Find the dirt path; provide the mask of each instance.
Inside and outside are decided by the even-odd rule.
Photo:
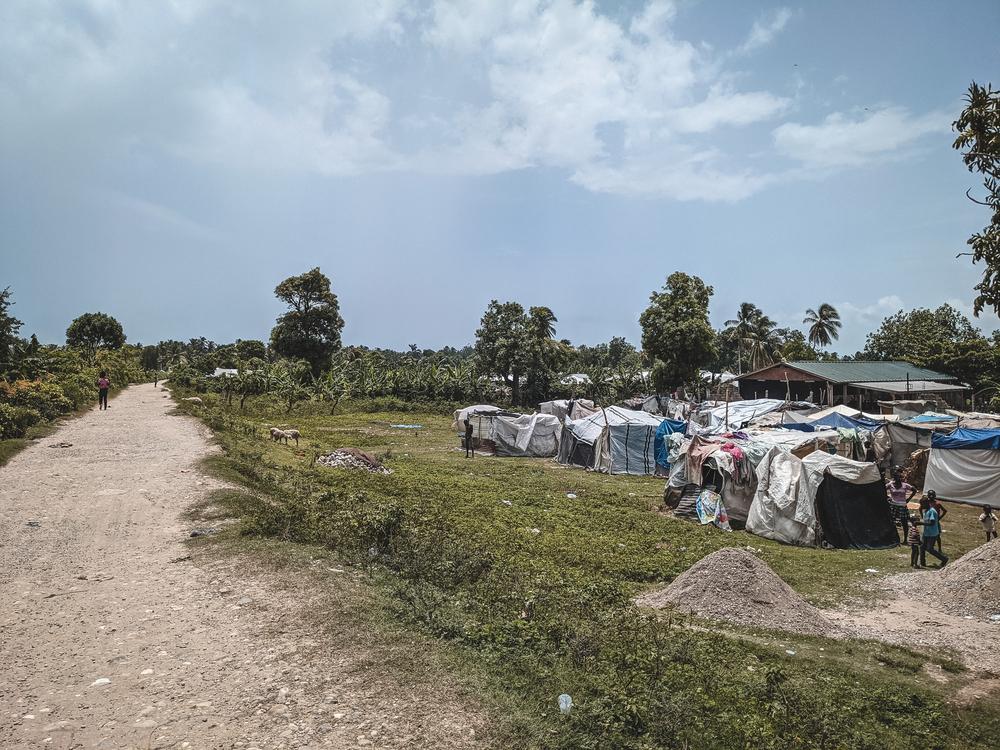
[[[216,485],[195,467],[210,448],[206,430],[190,418],[169,415],[173,403],[162,390],[146,384],[123,391],[105,412],[91,411],[28,449],[0,469],[0,746],[4,748],[235,748],[466,747],[483,740],[482,721],[444,675],[430,673],[410,684],[393,678],[392,654],[380,653],[366,634],[330,623],[318,629],[315,614],[327,594],[247,561],[199,559],[184,543],[192,526],[180,514]],[[349,595],[350,575],[345,574],[342,594]]]

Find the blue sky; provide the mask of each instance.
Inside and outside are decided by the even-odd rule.
[[[988,217],[963,194],[978,185],[952,149],[950,128],[969,83],[1000,74],[1000,4],[920,2],[765,4],[708,1],[583,3],[567,0],[460,3],[398,0],[250,4],[210,0],[51,2],[11,0],[0,5],[0,285],[14,288],[17,316],[44,341],[60,341],[69,320],[83,311],[102,310],[120,318],[132,342],[204,335],[218,341],[266,337],[281,307],[271,294],[278,280],[318,265],[332,278],[347,324],[344,341],[387,347],[464,345],[491,297],[551,306],[559,317],[558,336],[590,344],[621,334],[638,343],[638,317],[652,291],[675,269],[698,274],[714,287],[712,321],[720,326],[744,299],[756,303],[783,325],[799,325],[805,309],[830,301],[845,319],[839,351],[854,352],[883,317],[899,310],[950,302],[969,314],[977,269],[955,255]],[[997,317],[985,314],[977,324],[993,331]]]

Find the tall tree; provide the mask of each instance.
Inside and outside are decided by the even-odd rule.
[[[484,373],[501,378],[511,389],[512,399],[515,404],[520,403],[520,379],[524,372],[526,364],[529,322],[522,305],[516,302],[501,302],[492,300],[481,319],[480,327],[477,331],[475,348],[480,368]]]
[[[341,346],[341,337],[344,321],[340,314],[337,296],[331,290],[330,280],[317,267],[301,275],[285,279],[275,289],[275,295],[288,305],[288,311],[279,317],[271,333],[271,347],[279,355],[308,362],[314,374],[318,374],[328,365],[330,358]]]
[[[831,305],[827,303],[822,303],[817,310],[807,309],[803,324],[810,324],[807,335],[809,343],[817,347],[826,347],[839,338],[839,330],[842,325],[838,311]]]
[[[1000,315],[1000,91],[993,90],[991,84],[981,86],[973,82],[966,95],[966,106],[952,126],[958,135],[952,147],[963,152],[962,158],[969,171],[982,175],[986,194],[983,200],[975,199],[967,192],[971,200],[990,209],[992,213],[990,223],[981,231],[974,234],[967,240],[974,263],[985,263],[981,282],[974,287],[978,293],[974,302],[974,313],[977,317],[987,306]]]
[[[111,349],[119,349],[126,343],[126,336],[120,323],[113,317],[101,312],[83,314],[72,321],[66,332],[66,341],[68,346],[88,349],[94,351],[100,348]]]
[[[918,366],[930,366],[944,357],[958,344],[976,341],[983,337],[967,318],[949,304],[944,304],[934,310],[920,308],[907,312],[901,311],[883,320],[879,328],[868,335],[865,348],[858,356],[865,359],[882,360],[896,359],[909,361]]]
[[[644,351],[653,361],[653,384],[659,392],[667,392],[675,388],[697,380],[700,368],[711,363],[715,355],[715,333],[708,320],[709,302],[714,290],[698,277],[676,271],[668,277],[662,289],[651,294],[649,307],[642,313],[639,320],[642,330],[642,343]]]
[[[0,291],[0,365],[7,365],[11,363],[15,346],[19,340],[18,334],[23,323],[11,314],[10,309],[13,304],[10,288],[8,287]]]
[[[726,321],[727,329],[722,333],[736,342],[737,352],[737,370],[742,373],[744,363],[752,371],[773,362],[779,345],[775,333],[776,323],[753,303],[743,302],[739,307],[736,318]]]

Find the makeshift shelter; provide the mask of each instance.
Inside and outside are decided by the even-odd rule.
[[[925,427],[918,427],[903,423],[891,423],[886,426],[891,442],[891,462],[893,466],[904,466],[913,452],[921,448],[931,448],[931,442],[932,430]]]
[[[931,447],[924,486],[925,490],[934,490],[939,498],[979,505],[997,505],[1000,498],[1000,429],[975,429],[959,428],[948,434],[932,434]]]
[[[641,475],[653,474],[655,470],[655,443],[656,431],[664,419],[641,411],[634,411],[612,406],[604,408],[594,414],[579,420],[565,420],[559,454],[560,463],[577,465],[612,474],[623,473]]]
[[[465,432],[464,421],[468,418],[473,430],[473,439],[475,448],[486,448],[490,450],[494,449],[492,438],[492,424],[495,417],[503,415],[516,417],[520,414],[506,411],[499,407],[491,405],[473,405],[454,412],[452,427],[461,437],[464,445]]]
[[[696,431],[700,434],[719,434],[743,428],[774,412],[800,409],[805,410],[814,408],[813,404],[802,402],[792,402],[776,399],[756,399],[719,404],[714,403],[698,410],[693,418],[701,427]]]
[[[754,534],[790,544],[815,545],[822,539],[831,546],[842,548],[885,548],[898,544],[895,526],[890,516],[881,477],[875,464],[855,461],[817,450],[802,459],[774,447],[763,458],[757,468],[757,491],[747,517],[746,528]]]
[[[897,546],[900,541],[886,499],[885,487],[876,464],[849,460],[839,456],[817,452],[803,459],[806,493],[814,495],[816,511],[823,542],[832,547],[846,549],[883,549]]]
[[[557,455],[562,424],[555,415],[537,414],[514,416],[495,415],[491,420],[491,439],[495,446],[495,452],[497,456],[552,457]]]
[[[554,415],[561,422],[567,418],[572,420],[581,419],[594,413],[598,410],[593,401],[582,399],[559,399],[541,403],[538,410],[543,414]]]

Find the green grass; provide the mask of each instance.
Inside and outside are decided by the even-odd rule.
[[[1000,724],[996,711],[962,712],[945,704],[947,688],[928,683],[921,674],[924,663],[954,664],[944,657],[866,642],[845,643],[762,631],[693,627],[687,618],[650,616],[633,608],[630,598],[648,586],[663,585],[713,549],[734,545],[753,547],[782,577],[814,603],[825,604],[867,594],[868,567],[887,573],[908,569],[908,550],[836,551],[787,547],[741,532],[726,533],[676,520],[660,512],[662,479],[602,475],[534,459],[464,458],[447,415],[415,412],[349,412],[332,417],[303,410],[291,417],[261,401],[251,404],[246,416],[217,409],[210,394],[204,408],[182,404],[214,428],[226,452],[209,460],[212,471],[251,490],[219,498],[247,536],[324,547],[369,573],[387,619],[438,640],[462,655],[457,663],[489,685],[500,734],[520,747],[908,747],[918,744],[947,747],[990,747]],[[345,445],[384,455],[394,474],[385,476],[312,466],[315,455]],[[973,511],[955,506],[945,522],[949,554],[977,545]],[[278,445],[265,438],[266,425],[295,425],[304,436],[301,447]],[[572,693],[576,707],[570,717],[559,716],[554,701],[560,692]],[[421,431],[391,429],[395,422],[424,424]]]

